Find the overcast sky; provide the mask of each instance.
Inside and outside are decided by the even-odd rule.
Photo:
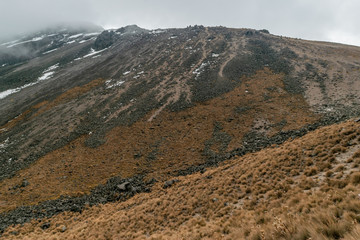
[[[59,22],[83,21],[92,22],[107,28],[115,28],[131,24],[135,24],[148,29],[178,27],[185,27],[189,25],[221,26],[241,28],[267,29],[273,34],[306,39],[331,41],[351,44],[360,46],[360,0],[354,0],[190,0],[71,0],[0,0],[0,38],[36,29]]]

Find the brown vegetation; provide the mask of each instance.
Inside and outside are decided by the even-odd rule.
[[[3,236],[8,238],[53,239],[341,239],[358,239],[360,218],[359,183],[359,168],[353,168],[350,163],[343,163],[343,168],[336,170],[341,162],[336,160],[341,153],[333,153],[331,149],[341,146],[347,146],[344,153],[350,150],[352,146],[359,146],[360,124],[351,121],[316,130],[301,138],[289,141],[280,146],[276,146],[226,162],[217,168],[210,169],[205,172],[179,178],[180,182],[164,190],[161,183],[155,185],[151,193],[139,194],[125,202],[112,203],[87,209],[82,213],[64,213],[47,220],[37,221],[20,226],[10,227]],[[50,222],[50,228],[43,231],[40,227],[45,222]],[[333,175],[325,177],[325,171],[334,171]]]
[[[148,114],[144,119],[129,126],[116,127],[107,134],[106,143],[94,149],[86,147],[84,142],[88,136],[83,136],[64,147],[50,153],[43,157],[26,169],[22,170],[13,178],[4,180],[0,188],[1,194],[0,201],[7,203],[0,206],[0,211],[6,211],[22,205],[35,204],[42,201],[57,198],[62,195],[78,195],[86,193],[99,184],[116,175],[126,178],[139,173],[145,173],[151,178],[162,180],[166,179],[177,171],[194,165],[203,163],[206,159],[204,155],[205,143],[212,139],[214,130],[216,124],[220,125],[223,133],[230,137],[231,141],[224,147],[221,142],[214,141],[210,146],[212,151],[219,152],[241,147],[243,135],[252,130],[261,132],[270,136],[282,130],[294,129],[317,120],[317,116],[312,113],[301,95],[292,95],[283,90],[283,75],[273,73],[268,69],[259,72],[253,77],[243,80],[241,86],[228,93],[180,112],[164,111],[150,122],[146,121],[152,113]],[[78,91],[72,90],[58,97],[55,101],[43,106],[39,111],[67,98],[77,96],[83,89],[89,89],[85,86]],[[25,178],[31,184],[22,190],[12,190],[12,187],[23,181]],[[102,83],[99,79],[95,84]],[[279,122],[286,122],[282,126]]]

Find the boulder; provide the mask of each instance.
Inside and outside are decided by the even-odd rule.
[[[124,183],[117,185],[117,189],[121,191],[126,191],[128,189],[128,185],[131,183],[128,182],[124,182]]]
[[[172,186],[174,183],[179,182],[179,180],[177,179],[171,179],[173,180],[169,180],[164,183],[163,188],[165,189]]]

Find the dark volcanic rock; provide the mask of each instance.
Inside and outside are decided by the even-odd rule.
[[[180,181],[177,179],[171,179],[173,180],[166,181],[163,186],[164,190],[165,189],[170,187],[175,183]]]
[[[41,225],[41,227],[43,230],[47,229],[51,226],[50,223],[45,223]]]
[[[123,201],[133,196],[137,193],[150,191],[150,187],[153,185],[154,181],[151,181],[144,183],[141,176],[136,176],[128,179],[122,179],[119,177],[115,177],[108,180],[106,184],[100,185],[93,190],[92,190],[90,194],[78,197],[60,197],[59,199],[47,201],[34,206],[23,206],[9,212],[0,214],[0,233],[9,226],[15,224],[22,224],[30,221],[34,219],[48,218],[65,211],[81,212],[85,207],[117,201]],[[45,223],[41,226],[43,230],[50,227],[49,223]],[[125,190],[121,190],[124,188],[125,186]]]

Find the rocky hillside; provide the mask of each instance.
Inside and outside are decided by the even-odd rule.
[[[90,207],[80,213],[70,210],[48,219],[34,220],[29,223],[8,228],[3,236],[9,239],[27,238],[32,239],[293,239],[359,239],[360,233],[359,215],[360,211],[360,175],[359,171],[360,155],[360,122],[349,121],[343,123],[321,128],[299,138],[287,141],[281,145],[275,145],[263,150],[224,162],[217,167],[191,175],[174,177],[170,181],[153,183],[150,193],[140,193],[128,200]],[[129,193],[137,184],[134,180],[119,184],[111,189],[119,196]]]
[[[338,44],[300,40],[271,35],[267,30],[238,29],[196,26],[183,29],[146,30],[133,25],[100,33],[79,32],[73,35],[54,33],[43,36],[47,43],[41,44],[38,34],[29,40],[6,43],[1,46],[8,48],[37,43],[37,49],[27,59],[5,62],[0,68],[0,195],[1,229],[5,229],[12,224],[21,224],[36,218],[52,217],[62,212],[80,212],[89,207],[101,203],[123,201],[141,192],[152,192],[169,180],[193,173],[200,174],[226,160],[238,164],[240,168],[245,166],[241,156],[248,157],[264,148],[278,146],[288,140],[298,138],[322,126],[334,124],[359,115],[360,108],[357,94],[360,89],[360,48]],[[51,38],[59,35],[64,43],[51,50],[45,48]],[[295,159],[293,164],[304,164]],[[274,160],[276,165],[285,160]]]

